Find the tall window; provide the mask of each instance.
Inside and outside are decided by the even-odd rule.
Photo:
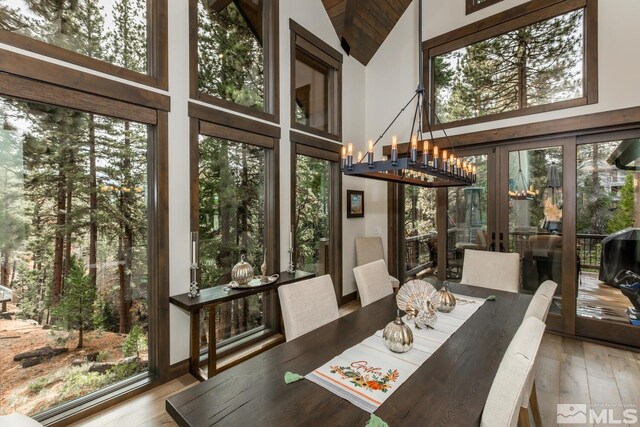
[[[77,0],[36,2],[27,0],[2,0],[0,4],[0,41],[50,56],[144,83],[165,86],[165,70],[161,70],[161,57],[167,53],[163,37],[158,36],[166,23],[160,9],[167,7],[163,1],[130,0]]]
[[[296,163],[296,208],[294,221],[296,266],[304,271],[315,272],[318,276],[330,272],[329,245],[330,229],[329,225],[330,219],[329,211],[330,191],[329,181],[331,165],[329,161],[297,154]]]
[[[193,72],[197,72],[196,85],[192,89],[192,97],[247,113],[270,119],[277,117],[277,77],[275,73],[275,65],[278,59],[276,42],[277,22],[277,0],[227,0],[220,1],[192,0],[192,14],[196,14],[197,30],[197,38],[192,40],[196,55],[192,58]]]
[[[260,275],[260,266],[266,262],[268,275],[278,272],[277,225],[277,168],[279,128],[264,123],[260,125],[252,120],[229,116],[221,116],[207,107],[191,104],[190,111],[193,129],[198,129],[200,134],[192,138],[192,181],[196,187],[192,189],[192,230],[199,232],[200,287],[205,288],[228,285],[231,281],[231,271],[243,255],[254,270],[254,275]],[[277,295],[273,292],[265,292],[218,305],[215,309],[215,342],[220,355],[228,354],[257,340],[279,333],[279,321],[275,310]],[[205,352],[211,338],[203,328],[200,338],[201,353]],[[200,324],[207,324],[211,310],[204,310]],[[221,120],[228,125],[231,120],[235,128],[215,124],[215,120]]]
[[[148,170],[149,131],[146,125],[44,104],[0,97],[0,113],[4,127],[0,132],[0,212],[1,291],[13,297],[8,310],[12,314],[2,320],[4,330],[10,330],[13,339],[3,342],[1,364],[2,385],[0,392],[1,412],[18,412],[33,415],[147,371],[149,362],[148,334],[150,325],[149,213]]]
[[[463,38],[456,39],[427,49],[433,71],[431,86],[433,111],[441,123],[463,124],[580,105],[595,101],[595,86],[587,85],[587,78],[595,80],[594,55],[586,55],[597,47],[587,37],[587,21],[591,25],[593,12],[587,6],[559,13],[555,11],[537,11],[546,15],[542,20],[537,16],[531,18],[532,23],[522,26],[522,16],[517,20],[510,20]]]
[[[325,137],[339,140],[341,136],[341,79],[342,55],[324,42],[294,22],[290,21],[292,52],[291,86],[292,90],[292,109],[291,113],[292,127]]]

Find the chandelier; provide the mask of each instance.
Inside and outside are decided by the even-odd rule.
[[[509,199],[516,200],[535,200],[533,199],[539,195],[539,191],[534,189],[533,185],[529,185],[526,179],[522,170],[521,155],[521,151],[518,151],[518,164],[519,168],[514,180],[510,184],[509,195]]]
[[[422,0],[418,0],[418,66],[419,82],[415,92],[411,98],[395,117],[375,142],[369,139],[366,157],[360,152],[354,160],[353,146],[350,142],[347,148],[343,146],[341,156],[341,169],[345,175],[355,176],[427,187],[442,187],[471,185],[476,182],[477,174],[476,166],[455,156],[449,138],[443,129],[443,133],[451,151],[444,149],[439,152],[439,148],[435,145],[427,107],[432,108],[426,97],[423,82],[423,58],[421,48],[422,24]],[[399,157],[398,142],[396,135],[392,137],[390,159],[374,160],[373,147],[379,143],[387,132],[415,99],[416,102],[409,142],[405,156]],[[423,134],[423,117],[425,117],[430,138],[426,138]]]

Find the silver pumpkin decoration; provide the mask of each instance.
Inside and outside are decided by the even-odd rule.
[[[446,281],[441,288],[436,294],[437,308],[440,312],[447,313],[451,312],[455,308],[456,304],[456,299],[454,295],[447,289]]]
[[[386,346],[388,348],[393,352],[399,353],[403,353],[411,349],[413,345],[413,334],[409,326],[406,325],[398,315],[395,320],[389,323],[383,330],[383,339]]]
[[[231,273],[231,279],[239,285],[244,285],[248,283],[254,277],[253,268],[250,264],[246,262],[246,256],[243,254],[241,257],[241,261],[234,266]]]

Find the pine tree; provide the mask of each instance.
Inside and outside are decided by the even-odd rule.
[[[624,183],[620,191],[620,199],[607,226],[608,232],[613,233],[626,228],[634,226],[635,199],[634,192],[634,179],[633,174],[630,173],[626,175]]]
[[[61,320],[66,328],[72,330],[78,330],[78,341],[77,348],[83,348],[83,342],[84,332],[91,329],[93,325],[93,306],[96,295],[96,289],[91,283],[90,277],[86,274],[84,264],[77,257],[73,257],[70,261],[69,273],[65,281],[65,290],[59,305],[56,308],[57,317]]]

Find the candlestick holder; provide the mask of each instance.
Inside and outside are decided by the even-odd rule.
[[[190,269],[191,282],[190,283],[190,290],[188,294],[189,299],[190,298],[195,298],[199,296],[200,294],[200,289],[197,280],[197,275],[198,265],[194,263],[195,264],[191,264]]]
[[[293,248],[291,248],[288,250],[289,254],[289,260],[287,272],[290,273],[295,273],[296,271],[295,265],[293,261],[293,252],[294,252]]]
[[[198,242],[198,232],[190,232],[191,248],[191,253],[190,276],[190,289],[188,293],[188,298],[197,298],[200,294],[200,290],[199,285],[197,279],[197,270],[199,269],[198,260]]]

